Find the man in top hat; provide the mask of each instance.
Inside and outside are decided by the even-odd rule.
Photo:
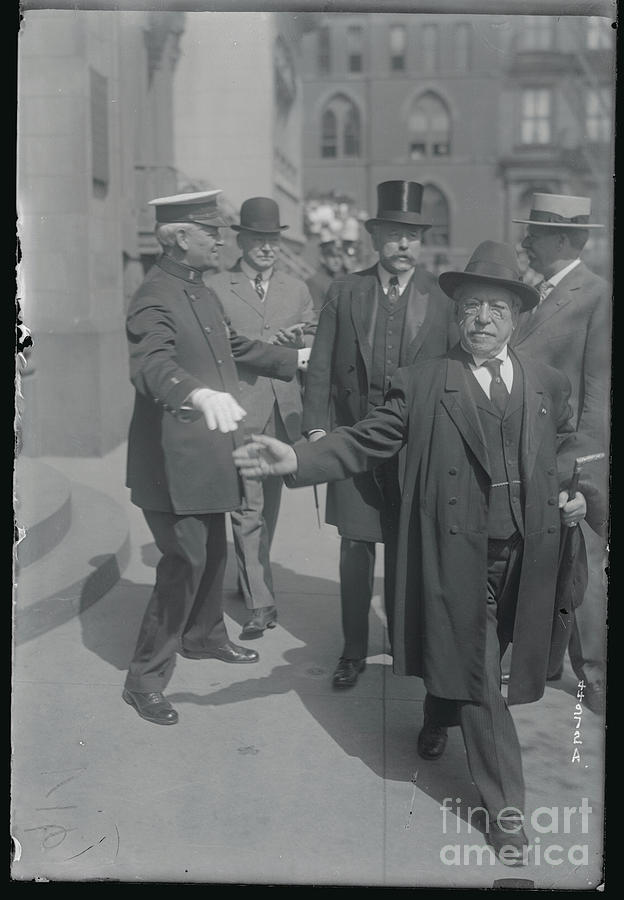
[[[320,236],[319,246],[320,260],[318,270],[306,282],[311,295],[316,313],[319,314],[325,301],[328,290],[334,279],[346,274],[343,264],[342,240],[327,229],[322,229]]]
[[[246,476],[291,475],[293,486],[357,477],[405,448],[405,465],[401,480],[392,640],[395,674],[422,676],[426,685],[425,723],[418,740],[418,752],[430,760],[443,754],[447,725],[461,725],[471,776],[483,799],[487,839],[504,863],[523,863],[527,839],[523,828],[524,785],[520,747],[514,723],[500,688],[500,658],[508,642],[513,641],[508,703],[531,703],[543,695],[550,644],[561,523],[574,527],[585,513],[585,499],[579,491],[568,501],[567,489],[575,455],[592,449],[588,439],[573,432],[567,378],[556,370],[507,349],[520,313],[532,309],[539,300],[537,290],[520,282],[514,248],[487,240],[475,250],[464,272],[446,272],[439,277],[440,288],[454,299],[460,342],[446,354],[396,371],[384,404],[353,426],[340,428],[316,443],[301,443],[292,448],[260,436],[234,452],[235,463]]]
[[[452,321],[452,304],[439,288],[433,276],[418,264],[423,232],[430,226],[421,213],[423,187],[415,182],[387,181],[377,185],[378,215],[365,223],[380,261],[372,267],[336,280],[328,290],[309,364],[304,398],[303,431],[313,442],[337,425],[353,425],[382,402],[396,368],[445,353],[457,334]],[[344,645],[332,680],[336,688],[352,687],[365,667],[368,645],[368,620],[373,587],[376,542],[385,542],[385,601],[391,596],[394,521],[397,508],[396,461],[370,472],[362,472],[354,478],[328,485],[326,521],[336,526],[341,537],[339,568]],[[392,613],[386,601],[388,620]]]
[[[162,556],[157,567],[156,585],[146,609],[122,696],[145,720],[162,725],[176,724],[178,715],[162,693],[172,674],[177,653],[193,659],[215,658],[230,663],[256,663],[259,654],[230,642],[223,619],[222,588],[226,557],[225,513],[241,505],[240,479],[232,462],[232,449],[242,440],[238,425],[246,413],[241,404],[235,361],[274,378],[292,380],[299,367],[304,368],[309,349],[295,351],[239,336],[231,327],[215,293],[206,287],[201,275],[218,260],[219,228],[227,224],[217,207],[217,190],[154,199],[157,238],[163,251],[129,305],[126,327],[129,345],[131,378],[136,394],[128,441],[127,482],[133,503],[140,506]]]
[[[300,347],[311,346],[316,326],[316,315],[310,293],[304,282],[285,273],[278,268],[281,235],[289,226],[281,224],[278,204],[272,198],[254,197],[242,202],[239,224],[231,226],[236,233],[241,256],[232,268],[209,279],[208,283],[218,296],[234,328],[249,337]],[[278,517],[282,485],[281,479],[270,479],[263,484],[254,481],[244,484],[244,503],[230,514],[238,569],[238,584],[251,615],[243,626],[241,637],[248,640],[260,637],[266,628],[274,627],[277,615],[270,561],[270,551]],[[292,442],[301,436],[302,395],[299,383],[295,380],[287,383],[259,374],[257,369],[239,362],[240,401],[247,412],[244,428]]]
[[[579,258],[591,232],[604,226],[591,222],[591,198],[555,194],[535,193],[528,219],[512,220],[527,226],[522,245],[528,256],[530,266],[544,277],[539,284],[540,302],[537,308],[522,315],[511,342],[513,347],[562,371],[568,378],[572,386],[571,401],[574,427],[598,440],[603,451],[608,452],[609,440],[611,316],[611,291],[606,281],[591,271]],[[584,601],[576,610],[574,626],[568,629],[570,659],[576,675],[586,683],[584,703],[596,713],[604,710],[605,688],[604,680],[606,628],[605,540],[592,530],[584,525],[583,530],[588,556],[588,585]]]

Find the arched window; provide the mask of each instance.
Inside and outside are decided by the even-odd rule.
[[[321,123],[322,136],[321,141],[321,156],[325,158],[346,157],[359,157],[361,153],[361,124],[359,110],[352,101],[344,95],[335,95],[327,104],[322,114]]]
[[[417,99],[412,106],[409,116],[408,124],[409,130],[409,146],[410,158],[414,160],[430,157],[446,156],[450,154],[451,128],[451,121],[447,108],[441,99],[432,92],[426,92]]]
[[[442,191],[433,185],[427,183],[424,187],[422,205],[422,214],[426,221],[433,223],[431,228],[425,231],[423,237],[423,246],[438,247],[450,247],[450,227],[449,206],[446,197]]]

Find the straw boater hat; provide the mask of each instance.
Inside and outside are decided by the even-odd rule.
[[[484,241],[476,248],[463,272],[443,272],[438,279],[439,287],[452,299],[458,286],[467,282],[483,282],[500,285],[517,295],[521,301],[521,310],[525,311],[534,308],[539,302],[539,293],[535,288],[521,281],[516,252],[512,246],[491,241]]]
[[[240,224],[230,226],[235,231],[254,231],[264,233],[279,233],[290,226],[280,224],[279,211],[278,205],[273,199],[264,197],[255,197],[246,200],[242,203],[240,211]]]
[[[408,181],[393,180],[380,183],[377,187],[378,208],[376,217],[366,221],[365,226],[368,231],[373,223],[382,222],[390,222],[411,225],[417,225],[427,229],[432,225],[426,222],[421,214],[423,191],[423,186],[419,183]]]
[[[528,219],[512,219],[513,223],[530,224],[559,228],[581,228],[588,229],[605,227],[601,224],[590,224],[591,202],[590,198],[573,196],[542,193],[534,193],[532,203]]]
[[[153,199],[147,204],[155,207],[157,224],[164,224],[190,222],[218,227],[223,227],[228,224],[222,217],[221,212],[218,207],[216,197],[223,192],[219,189],[209,191],[186,193]]]

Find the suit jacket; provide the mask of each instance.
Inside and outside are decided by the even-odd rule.
[[[368,269],[336,280],[330,286],[319,324],[306,375],[302,429],[306,433],[316,428],[328,431],[336,426],[353,424],[367,415],[370,406],[368,397],[379,284],[376,265]],[[453,304],[439,288],[435,277],[419,266],[413,276],[413,289],[427,296],[427,310],[423,324],[416,330],[411,308],[407,306],[402,345],[407,348],[405,363],[409,364],[444,354],[457,338]],[[337,526],[341,536],[357,540],[380,541],[384,539],[380,514],[385,501],[376,480],[369,472],[343,483],[330,485],[327,492],[326,522]]]
[[[354,426],[339,428],[320,442],[297,444],[298,470],[291,483],[300,485],[344,479],[376,466],[405,446],[406,467],[401,486],[401,501],[396,562],[392,647],[396,674],[423,676],[428,692],[443,698],[474,701],[483,700],[486,621],[485,601],[488,545],[488,499],[491,480],[488,450],[463,356],[456,348],[445,357],[426,361],[397,372],[384,405]],[[560,536],[559,490],[570,480],[575,455],[593,451],[591,440],[572,431],[568,380],[557,371],[517,353],[518,371],[523,379],[524,401],[514,412],[520,431],[520,475],[523,487],[524,549],[514,630],[509,692],[510,703],[538,700],[544,689],[550,648]]]
[[[510,342],[511,346],[565,373],[571,384],[571,400],[574,427],[595,437],[604,452],[608,452],[611,327],[611,292],[606,281],[592,272],[581,262],[557,285],[534,313],[523,313]]]
[[[297,371],[297,355],[294,350],[273,346],[237,335],[230,327],[217,296],[203,284],[200,273],[164,255],[149,272],[129,305],[126,327],[130,356],[130,376],[136,392],[128,442],[127,481],[133,503],[145,509],[183,514],[202,514],[229,511],[241,504],[241,484],[232,459],[232,451],[241,441],[241,430],[226,434],[208,429],[199,411],[187,411],[185,401],[195,388],[207,387],[240,397],[234,359],[243,361],[247,367],[278,378],[293,379]]]
[[[299,323],[306,323],[307,343],[311,345],[317,319],[309,291],[304,282],[274,269],[264,301],[260,298],[241,269],[239,261],[233,268],[211,277],[207,283],[218,296],[235,330],[250,337],[269,341],[281,328]],[[261,375],[242,361],[237,361],[241,404],[246,411],[245,429],[249,431],[262,431],[270,417],[276,404],[290,440],[294,441],[301,436],[302,397],[300,383],[296,380],[286,383]]]
[[[321,265],[317,271],[306,282],[313,300],[314,308],[318,315],[323,307],[329,288],[335,279],[333,275],[323,266]]]

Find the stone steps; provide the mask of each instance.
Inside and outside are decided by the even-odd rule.
[[[15,514],[16,524],[26,532],[23,538],[17,545],[16,554],[21,568],[28,566],[57,546],[67,533],[71,523],[71,485],[67,478],[49,465],[28,457],[20,456],[15,464],[15,487],[16,499]]]

